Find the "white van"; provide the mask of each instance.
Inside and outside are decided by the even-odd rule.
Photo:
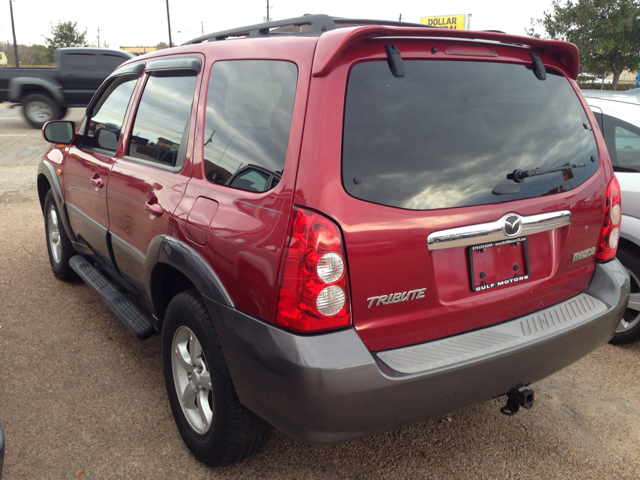
[[[0,67],[6,67],[8,62],[6,54],[4,52],[0,52]]]

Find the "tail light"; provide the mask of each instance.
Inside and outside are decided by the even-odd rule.
[[[275,320],[276,324],[285,328],[301,332],[313,332],[347,326],[351,324],[349,295],[344,247],[341,233],[336,224],[322,215],[305,209],[295,208],[292,232],[287,250],[283,259],[281,284],[279,291]]]
[[[606,262],[613,259],[616,254],[620,233],[620,226],[622,214],[621,211],[621,198],[619,182],[614,175],[608,186],[606,197],[605,216],[599,243],[596,255],[596,261],[601,262]]]

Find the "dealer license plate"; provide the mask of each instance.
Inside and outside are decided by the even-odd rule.
[[[510,285],[528,280],[530,275],[529,266],[528,244],[526,236],[473,246],[468,248],[468,257],[470,273],[470,285],[472,291],[479,292],[499,287]]]

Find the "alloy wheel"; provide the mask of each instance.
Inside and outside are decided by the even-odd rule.
[[[628,307],[615,332],[616,334],[625,332],[635,327],[640,321],[640,311],[632,307]],[[629,305],[638,305],[640,301],[640,281],[636,275],[631,270],[626,269],[630,276],[630,292],[631,292]]]
[[[193,429],[200,434],[206,434],[211,428],[213,416],[213,395],[211,379],[206,359],[200,343],[195,335],[189,328],[181,326],[176,331],[173,338],[171,356],[173,376],[176,392],[184,415]]]
[[[31,102],[24,107],[26,116],[35,122],[39,122],[43,123],[48,121],[52,119],[54,113],[52,109],[47,103],[43,102]]]
[[[47,217],[47,227],[51,254],[56,264],[60,263],[62,255],[62,246],[60,236],[59,223],[57,213],[53,205],[51,205]]]

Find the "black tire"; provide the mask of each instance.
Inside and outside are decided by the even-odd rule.
[[[23,113],[27,121],[35,128],[40,129],[47,121],[56,120],[62,118],[60,107],[55,100],[48,96],[43,94],[32,94],[25,97],[22,101]]]
[[[622,344],[631,342],[640,338],[640,311],[628,307],[610,343],[615,344]],[[620,245],[616,256],[629,273],[631,282],[631,291],[632,301],[634,294],[640,294],[640,258],[637,251],[626,246]]]
[[[64,281],[69,281],[77,279],[77,275],[73,269],[69,266],[69,261],[76,253],[68,237],[60,216],[53,192],[49,190],[45,197],[44,209],[45,231],[47,247],[52,271],[57,278]]]
[[[60,106],[60,115],[59,119],[64,119],[66,116],[68,112],[68,107],[62,106]]]
[[[214,325],[201,295],[194,289],[177,294],[170,302],[164,320],[162,335],[162,349],[164,376],[171,409],[182,438],[195,457],[208,465],[218,467],[232,464],[258,452],[267,444],[272,430],[271,426],[240,403],[235,390]],[[190,391],[189,395],[182,396],[178,391]],[[186,401],[184,408],[182,399]]]

